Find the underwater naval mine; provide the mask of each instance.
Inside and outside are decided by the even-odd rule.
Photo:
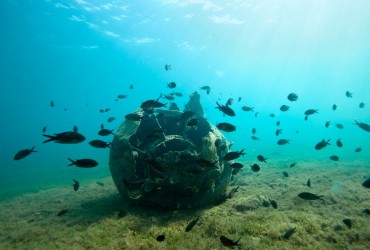
[[[183,111],[162,109],[166,105],[154,100],[149,100],[143,103],[140,108],[135,112],[137,119],[127,118],[119,127],[111,145],[109,165],[112,177],[118,190],[125,200],[132,204],[169,209],[176,209],[191,208],[220,203],[227,199],[226,190],[231,178],[232,172],[231,162],[223,159],[224,155],[229,152],[230,144],[215,126],[211,125],[204,116],[203,108],[200,103],[200,95],[195,91],[191,96]],[[198,119],[197,126],[189,126],[189,120]]]

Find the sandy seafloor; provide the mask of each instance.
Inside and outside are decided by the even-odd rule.
[[[240,238],[241,249],[370,249],[370,216],[361,211],[366,208],[370,209],[370,190],[361,186],[362,182],[370,176],[369,162],[342,162],[298,162],[296,167],[289,168],[290,162],[273,161],[261,165],[261,172],[253,173],[247,166],[230,187],[241,186],[234,197],[219,205],[194,210],[160,211],[151,209],[125,206],[110,177],[82,183],[79,191],[74,192],[72,186],[63,186],[17,196],[0,202],[0,249],[226,249],[219,240],[219,236],[223,235],[235,240]],[[325,196],[324,200],[308,201],[298,198],[297,194],[305,191]],[[185,232],[186,225],[199,215],[200,219],[191,232]],[[277,200],[278,209],[263,206],[263,201],[270,199]],[[289,229],[295,227],[296,231],[288,241],[280,237]],[[351,219],[353,225],[350,229],[341,221],[346,218]],[[157,242],[156,237],[160,234],[165,234],[165,241]],[[118,213],[124,209],[128,214],[118,219]],[[69,209],[62,217],[56,214],[63,209]],[[310,177],[312,186],[308,188],[305,184]],[[289,178],[282,175],[283,170],[289,172]],[[96,182],[102,182],[105,186],[100,186]]]

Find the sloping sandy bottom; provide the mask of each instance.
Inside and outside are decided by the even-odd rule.
[[[287,162],[271,162],[261,165],[261,172],[252,173],[247,166],[231,186],[240,185],[239,190],[233,198],[217,206],[194,210],[160,211],[149,209],[126,207],[115,188],[111,178],[92,180],[88,183],[80,183],[80,190],[74,192],[72,186],[55,188],[24,195],[0,202],[0,249],[225,249],[218,238],[223,235],[234,240],[240,239],[241,249],[370,249],[370,216],[361,211],[366,208],[370,209],[370,190],[360,185],[370,174],[370,168],[362,163],[356,162],[343,164],[335,163],[325,166],[318,163],[299,163],[292,169]],[[324,196],[322,200],[308,201],[298,198],[297,194],[305,191]],[[200,219],[191,232],[185,232],[186,225],[199,215]],[[282,239],[282,235],[291,228],[296,228],[296,232],[288,240]],[[273,209],[262,201],[276,200],[279,208]],[[341,221],[346,218],[351,219],[353,228],[349,228]],[[156,241],[156,237],[161,234],[165,234],[165,240],[161,242]],[[67,213],[61,216],[56,216],[62,209],[68,209]],[[128,214],[119,218],[118,213],[124,209]],[[312,188],[306,187],[306,181],[311,178]],[[290,177],[283,177],[282,171],[287,171]],[[96,181],[104,183],[104,186],[98,185]]]

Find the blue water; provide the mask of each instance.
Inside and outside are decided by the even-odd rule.
[[[97,134],[103,122],[107,128],[115,129],[124,121],[124,115],[137,109],[144,100],[157,98],[161,93],[170,93],[166,83],[173,81],[178,84],[175,90],[185,95],[175,100],[181,108],[188,99],[188,95],[207,84],[213,89],[209,95],[201,91],[201,102],[211,123],[228,122],[237,125],[237,132],[224,133],[228,140],[235,142],[234,149],[246,149],[245,161],[255,161],[256,154],[262,154],[271,159],[282,159],[296,161],[320,161],[330,163],[329,156],[333,154],[340,156],[340,161],[359,161],[370,164],[370,133],[353,125],[354,119],[370,125],[370,32],[370,1],[355,1],[249,1],[178,1],[174,0],[140,1],[109,1],[91,0],[61,1],[3,0],[0,5],[0,100],[1,112],[0,135],[1,140],[0,161],[0,198],[20,192],[28,192],[52,185],[72,185],[72,178],[84,179],[108,176],[109,151],[90,147],[87,142],[94,139],[101,139]],[[43,144],[42,127],[47,126],[47,135],[71,130],[75,124],[88,139],[83,143],[74,145]],[[83,169],[68,167],[68,159],[95,158],[100,164],[96,169]],[[232,97],[237,117],[224,117],[215,107],[217,101],[223,104]],[[19,161],[13,161],[14,153],[33,146],[39,151]],[[323,139],[331,139],[332,145],[321,151],[316,151],[313,146]],[[318,113],[304,120],[304,111],[311,108],[318,109]],[[298,102],[290,103],[286,96],[292,92],[298,93]],[[280,138],[290,139],[290,145],[278,146],[275,142]],[[284,132],[279,138],[275,136],[277,120]],[[252,127],[257,129],[258,142],[250,139]],[[345,147],[339,149],[333,143],[341,137]],[[290,105],[290,111],[283,113],[278,109],[283,104]],[[243,105],[254,107],[255,113],[240,110]],[[117,94],[127,94],[128,98],[116,101]],[[116,121],[107,124],[107,117],[116,116]],[[353,93],[353,98],[347,98],[345,94],[347,90]],[[334,127],[335,123],[344,124],[343,130]],[[324,128],[325,121],[331,121],[331,128]],[[165,63],[173,67],[169,72],[164,69]],[[101,114],[99,109],[110,108],[109,112]],[[360,146],[364,150],[358,154],[353,151]],[[365,108],[359,109],[359,102],[365,102]],[[335,112],[331,108],[334,103],[339,107]],[[49,107],[52,99],[56,107]],[[272,112],[276,118],[269,117]]]

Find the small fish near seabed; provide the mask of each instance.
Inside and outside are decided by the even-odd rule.
[[[187,232],[191,231],[196,224],[199,220],[200,216],[197,217],[197,218],[193,220],[186,226],[185,231],[186,232]]]
[[[315,148],[316,150],[320,150],[324,148],[328,145],[332,145],[329,143],[331,139],[330,139],[326,141],[323,139],[321,139],[323,140],[319,142],[315,145]]]
[[[277,209],[278,207],[277,202],[274,200],[269,199],[270,203],[274,209]]]
[[[292,228],[286,231],[286,233],[281,237],[285,240],[288,240],[295,232],[296,228]]]
[[[370,178],[366,180],[362,183],[362,186],[366,188],[370,188]]]
[[[145,116],[135,113],[130,113],[125,116],[125,117],[127,120],[134,121],[139,121],[143,119],[144,117]]]
[[[260,166],[258,164],[254,163],[254,164],[250,166],[252,171],[255,172],[261,171],[260,170]]]
[[[80,185],[78,181],[74,179],[73,178],[74,184],[72,185],[74,189],[74,191],[78,191]]]
[[[306,184],[308,186],[306,187],[311,187],[311,182],[309,178]]]
[[[37,152],[35,149],[34,151],[35,147],[34,145],[31,149],[25,149],[21,150],[15,154],[14,158],[12,159],[17,160],[19,160],[24,158],[29,155],[33,152]]]
[[[165,235],[164,234],[160,234],[162,235],[158,235],[156,238],[156,241],[161,242],[165,240]]]
[[[52,136],[53,135],[49,135],[43,134],[43,136],[50,138],[44,141],[42,142],[44,143],[48,143],[46,142],[54,141],[55,143],[66,144],[75,144],[83,142],[86,138],[81,134],[77,132],[61,132],[63,133],[58,133]]]
[[[67,166],[72,166],[72,165],[83,168],[92,168],[97,166],[98,164],[98,162],[92,159],[85,159],[73,160],[69,158],[67,159],[72,162]]]
[[[230,167],[232,167],[234,169],[240,169],[244,167],[244,165],[240,163],[236,162],[230,165]]]
[[[288,172],[284,171],[283,173],[282,171],[283,176],[285,177],[289,177],[289,176]]]
[[[57,213],[57,216],[62,216],[66,214],[69,210],[70,209],[64,209],[60,211]]]
[[[236,192],[238,192],[239,186],[232,188],[229,193],[228,196],[229,199],[233,198]]]
[[[342,222],[346,225],[348,229],[351,229],[352,227],[352,220],[347,218],[348,219],[343,219]]]
[[[319,200],[317,199],[324,200],[320,197],[324,197],[322,195],[318,195],[308,192],[301,192],[303,193],[299,193],[298,196],[300,198],[306,200]]]
[[[266,162],[267,158],[265,158],[265,157],[261,155],[257,155],[257,159],[261,162],[267,163]]]
[[[236,241],[234,241],[224,236],[220,236],[220,240],[223,245],[229,248],[239,247],[241,246],[239,242],[241,238],[240,238]]]
[[[337,155],[333,155],[329,157],[332,161],[339,161],[339,157]]]

